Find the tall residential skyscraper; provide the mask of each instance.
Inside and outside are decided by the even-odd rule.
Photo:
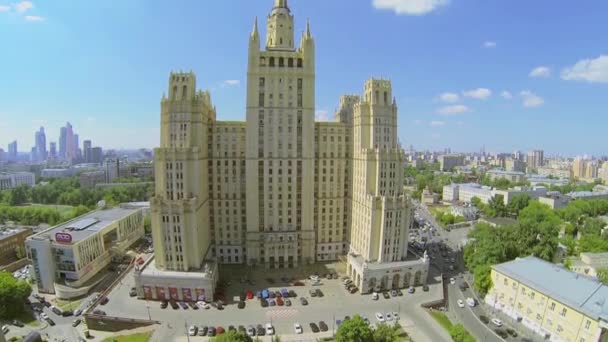
[[[411,200],[404,194],[402,166],[406,157],[397,139],[397,107],[390,81],[382,79],[366,80],[362,96],[347,96],[340,99],[341,107],[334,122],[315,122],[315,44],[308,22],[297,47],[294,40],[294,19],[286,0],[276,0],[268,18],[265,49],[260,49],[260,39],[256,20],[249,38],[246,111],[246,122],[218,121],[208,92],[196,91],[196,79],[193,73],[170,73],[168,94],[161,99],[161,146],[155,150],[155,196],[151,199],[152,227],[155,255],[154,261],[135,271],[135,281],[139,293],[146,298],[184,300],[212,296],[218,277],[216,263],[257,265],[262,269],[294,268],[320,261],[347,259],[347,273],[364,293],[377,289],[426,284],[429,258],[407,257],[408,232],[413,220]]]
[[[84,160],[86,163],[90,163],[92,162],[91,160],[92,154],[91,156],[92,150],[92,144],[91,140],[84,140],[83,143],[83,154]]]
[[[35,154],[36,160],[41,161],[43,161],[47,159],[46,137],[44,129],[44,127],[40,127],[40,130],[35,133]]]
[[[527,161],[526,159],[527,164],[528,172],[532,171],[536,171],[538,168],[543,166],[544,164],[544,151],[542,150],[531,150],[533,151],[528,151],[527,156]]]
[[[60,128],[59,147],[59,158],[64,159],[65,159],[67,155],[66,150],[67,152],[67,129],[66,127],[62,127]]]
[[[76,157],[76,148],[73,129],[71,124],[68,121],[66,124],[66,159],[69,161],[73,161]]]
[[[8,159],[11,160],[16,160],[18,155],[18,145],[16,140],[8,144]]]
[[[91,150],[91,163],[102,163],[103,161],[103,152],[101,147],[93,147]]]
[[[56,159],[57,157],[57,149],[56,142],[50,142],[49,153],[49,157],[52,159]]]

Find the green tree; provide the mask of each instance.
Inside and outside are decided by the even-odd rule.
[[[513,196],[510,200],[509,204],[507,205],[507,209],[509,214],[514,217],[518,217],[520,211],[527,207],[528,206],[531,199],[529,195],[524,193],[522,194],[517,194]]]
[[[373,342],[395,342],[399,341],[401,332],[401,327],[396,323],[393,325],[383,324],[379,324],[373,332]]]
[[[359,315],[355,315],[355,316],[348,320],[343,321],[336,332],[335,339],[336,342],[366,342],[373,341],[374,336],[372,331],[370,327]]]
[[[253,342],[252,338],[241,332],[231,331],[229,331],[225,333],[216,337],[212,338],[211,341],[216,342]]]
[[[488,204],[489,212],[485,213],[489,215],[487,216],[496,217],[503,217],[507,216],[507,208],[504,203],[504,196],[499,194],[497,194],[491,198]]]
[[[10,272],[0,272],[0,318],[5,319],[13,319],[24,311],[24,304],[26,299],[28,298],[32,291],[30,285],[24,281],[15,279]]]
[[[151,233],[151,217],[150,215],[146,215],[144,219],[144,228],[146,233]]]
[[[20,259],[25,258],[26,255],[25,248],[24,246],[19,246],[15,248],[15,255],[17,259]]]
[[[598,279],[605,285],[608,285],[608,268],[601,268],[601,269],[596,270]]]
[[[10,190],[10,197],[9,204],[13,206],[25,204],[28,200],[28,188],[26,185],[22,185],[17,187]]]
[[[477,291],[484,295],[485,295],[492,286],[491,271],[491,267],[488,265],[479,265],[474,268],[474,285]]]
[[[449,332],[450,336],[451,336],[453,341],[456,342],[475,342],[475,340],[465,328],[462,324],[457,324],[450,327]]]
[[[598,218],[587,218],[579,231],[583,234],[589,234],[594,235],[599,237],[605,225],[604,221]]]

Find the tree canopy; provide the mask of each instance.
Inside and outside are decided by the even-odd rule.
[[[212,338],[211,341],[214,342],[252,342],[253,340],[251,337],[241,332],[231,331],[229,331],[225,333]]]
[[[24,305],[26,299],[28,298],[32,291],[30,285],[25,281],[14,278],[10,272],[0,272],[0,318],[5,319],[13,319],[23,312],[25,308]]]
[[[402,333],[401,328],[398,324],[392,325],[380,324],[374,329],[358,315],[356,315],[348,320],[343,321],[336,332],[335,338],[335,342],[398,342]]]

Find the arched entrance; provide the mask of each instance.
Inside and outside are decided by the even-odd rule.
[[[389,284],[388,283],[388,276],[386,275],[381,278],[381,288],[382,290],[387,289]]]
[[[370,291],[373,291],[376,285],[377,281],[375,277],[370,277],[372,278],[368,279],[368,287]]]
[[[414,283],[415,286],[421,285],[421,281],[420,283],[421,277],[421,271],[417,271],[415,274]]]
[[[394,276],[393,274],[392,284],[392,288],[394,289],[398,289],[400,286],[400,282],[399,284],[400,278],[400,274],[395,274]]]
[[[411,275],[410,273],[406,273],[404,276],[404,282],[403,284],[404,288],[409,288],[411,279]]]

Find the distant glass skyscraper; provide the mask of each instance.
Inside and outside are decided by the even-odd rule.
[[[17,159],[17,151],[18,145],[17,147],[17,142],[16,140],[11,143],[9,143],[8,148],[8,158],[9,160],[13,160]]]
[[[46,138],[44,127],[40,127],[40,130],[35,133],[35,148],[34,146],[35,154],[35,160],[42,161],[46,160],[47,157]]]
[[[91,140],[84,140],[83,143],[83,151],[84,161],[87,163],[91,163],[92,144]]]
[[[60,128],[59,147],[59,158],[63,159],[66,158],[67,136],[67,129],[66,127],[62,127]]]
[[[50,146],[49,151],[50,149],[49,156],[50,158],[55,159],[57,158],[57,152],[56,143],[54,142],[50,142]]]

